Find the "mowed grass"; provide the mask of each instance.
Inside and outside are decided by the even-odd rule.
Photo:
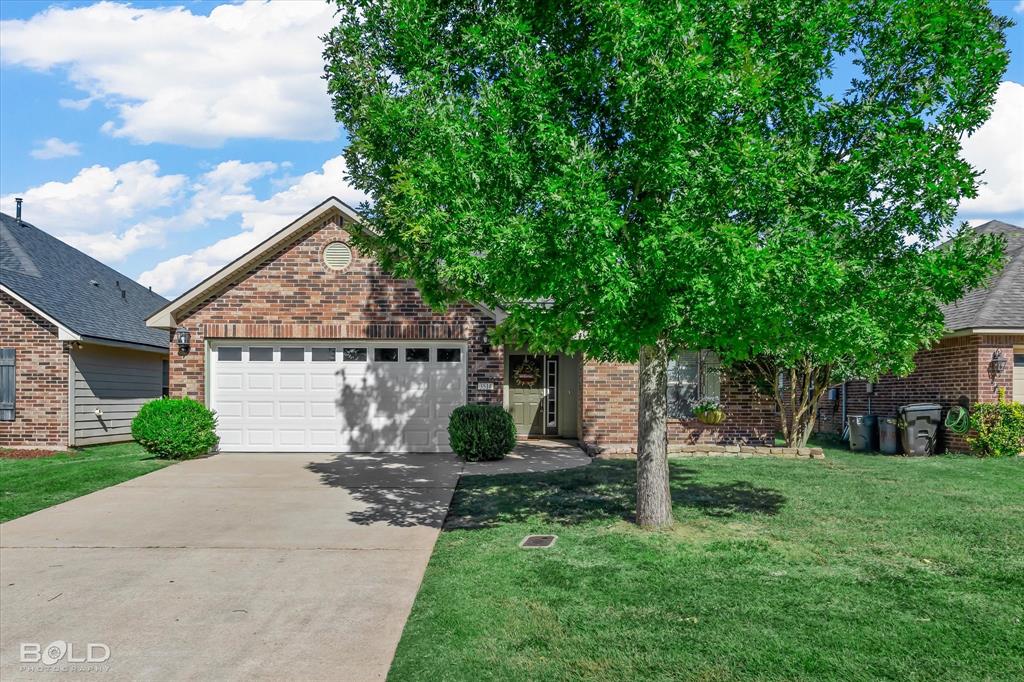
[[[135,442],[93,446],[58,455],[33,459],[12,459],[0,458],[0,522],[4,522],[133,478],[166,466],[168,461],[155,459]]]
[[[673,460],[671,468],[676,524],[670,532],[642,532],[628,522],[634,510],[634,462],[602,461],[577,470],[547,474],[463,478],[399,646],[388,680],[1024,680],[1024,458],[985,461],[964,456],[908,458],[858,454],[829,448],[826,460],[692,458]],[[558,534],[555,548],[526,550],[516,546],[527,533]]]

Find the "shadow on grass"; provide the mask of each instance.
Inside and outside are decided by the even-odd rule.
[[[588,466],[571,470],[545,473],[462,477],[445,524],[446,529],[486,528],[533,519],[566,525],[605,520],[633,520],[635,513],[635,463],[631,461],[596,461]],[[739,481],[727,484],[702,484],[696,480],[697,470],[672,464],[669,473],[674,506],[698,509],[708,516],[728,517],[738,513],[776,514],[785,502],[785,497],[775,490],[756,487],[749,482]]]

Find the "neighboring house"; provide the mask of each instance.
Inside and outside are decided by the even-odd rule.
[[[851,381],[836,387],[833,400],[823,400],[819,406],[818,430],[842,433],[845,415],[875,414],[881,416],[895,416],[898,406],[913,403],[939,403],[943,408],[943,417],[951,406],[996,401],[1000,387],[1004,390],[1006,399],[1024,402],[1024,228],[993,220],[975,228],[980,234],[1001,234],[1007,239],[1005,267],[990,279],[987,285],[967,293],[962,299],[943,308],[947,332],[939,342],[915,356],[916,371],[904,378],[885,376],[870,388],[865,381]],[[965,451],[968,445],[961,435],[945,432],[940,437],[939,447],[953,451]]]
[[[357,215],[338,199],[330,198],[152,315],[147,321],[157,335],[173,330],[170,352],[170,393],[175,396],[191,396],[217,411],[221,448],[226,451],[442,451],[448,449],[447,422],[452,409],[467,402],[504,405],[512,413],[520,435],[577,438],[592,451],[634,448],[637,432],[637,366],[601,363],[563,354],[537,355],[490,344],[488,334],[495,325],[495,311],[466,302],[438,314],[425,304],[413,282],[393,278],[351,245],[351,232],[360,229]],[[771,443],[774,428],[773,409],[746,386],[718,375],[710,358],[683,353],[672,367],[669,391],[674,405],[669,437],[673,443]],[[689,396],[719,394],[731,417],[721,426],[709,428],[687,417]]]
[[[0,213],[0,446],[63,447],[131,439],[130,422],[144,402],[166,394],[167,360],[167,332],[146,327],[145,316],[166,303],[166,299],[41,230],[17,218]]]

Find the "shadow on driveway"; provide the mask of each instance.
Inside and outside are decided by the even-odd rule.
[[[425,526],[435,528],[442,527],[452,493],[461,473],[461,462],[452,454],[408,454],[380,453],[376,454],[341,454],[326,462],[311,462],[306,469],[319,475],[322,484],[343,489],[355,500],[366,506],[362,509],[349,512],[349,520],[360,525],[380,523],[398,527]]]
[[[634,520],[635,510],[635,462],[622,460],[596,461],[580,467],[570,448],[561,445],[558,450],[532,452],[518,448],[527,457],[519,463],[514,459],[491,463],[463,464],[452,454],[340,454],[329,461],[309,463],[305,468],[319,475],[323,485],[344,489],[362,508],[348,512],[350,522],[362,525],[381,523],[398,527],[425,526],[435,528],[485,528],[532,519],[567,525],[599,520]],[[739,513],[776,514],[786,500],[777,490],[758,487],[747,481],[700,483],[697,470],[674,463],[670,467],[673,505],[698,509],[707,516],[726,517]],[[537,471],[536,467],[557,466],[559,462],[576,467],[552,471]],[[516,466],[519,473],[505,473]]]

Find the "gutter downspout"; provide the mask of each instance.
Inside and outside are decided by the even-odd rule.
[[[841,428],[841,434],[845,434],[847,426],[847,383],[845,380],[842,385],[841,398],[841,413],[842,417]]]

